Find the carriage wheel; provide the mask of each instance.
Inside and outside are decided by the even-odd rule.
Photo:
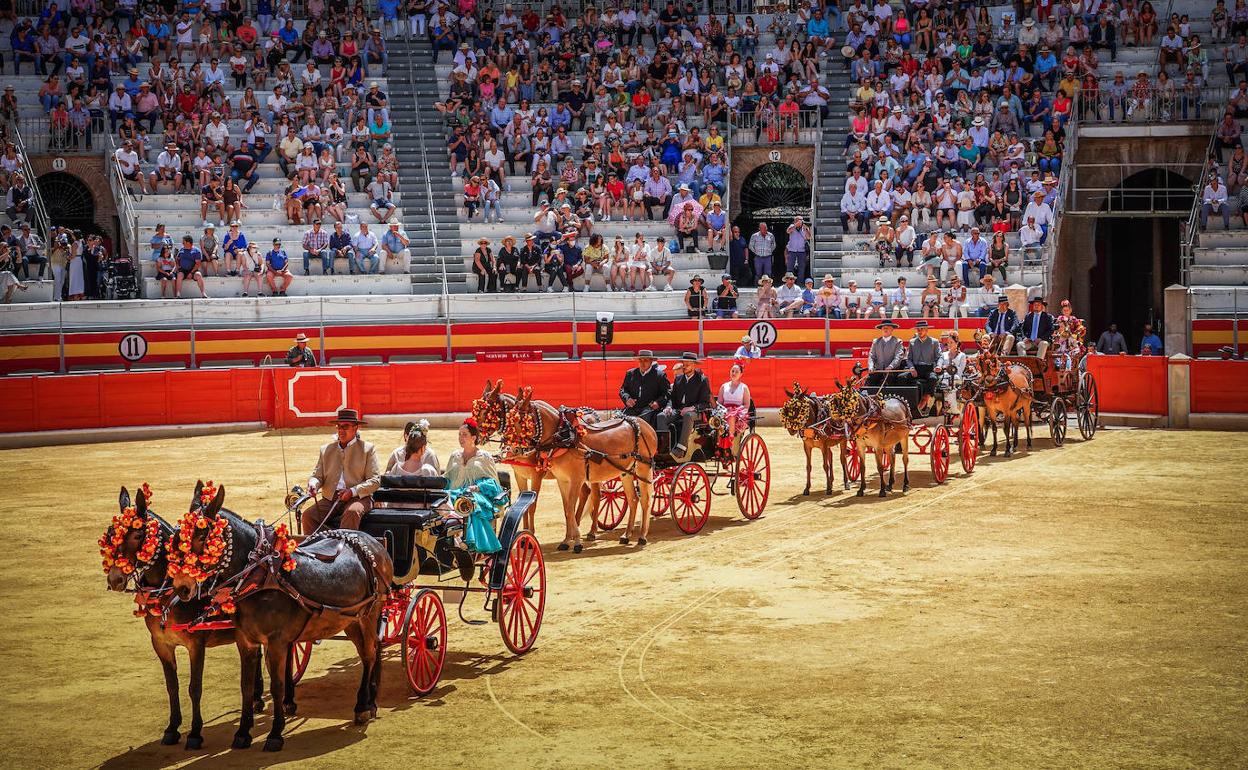
[[[1049,421],[1050,432],[1055,445],[1059,447],[1064,444],[1067,428],[1067,408],[1064,400],[1060,396],[1054,398],[1050,408]]]
[[[678,468],[671,480],[670,507],[677,526],[685,534],[694,534],[702,529],[709,517],[711,493],[709,479],[704,469],[696,463],[686,463]]]
[[[623,485],[618,477],[600,484],[598,505],[595,511],[595,520],[599,528],[605,531],[610,531],[616,528],[622,520],[627,510],[627,502]]]
[[[769,454],[764,440],[757,433],[750,433],[742,442],[734,468],[734,490],[738,506],[744,516],[751,520],[757,519],[762,513],[768,500],[771,477]]]
[[[933,433],[930,449],[930,460],[932,472],[936,482],[940,484],[945,483],[948,477],[949,461],[949,435],[947,429],[943,426],[938,426]]]
[[[979,414],[977,405],[972,402],[966,404],[963,410],[959,426],[959,447],[960,459],[963,470],[967,473],[972,473],[975,467],[980,446]]]
[[[884,450],[880,449],[881,457],[881,464],[880,466],[883,471],[888,471],[892,464],[892,455],[884,452]]]
[[[1095,378],[1091,373],[1085,372],[1080,378],[1076,411],[1078,416],[1078,425],[1082,438],[1089,441],[1096,433],[1099,420],[1099,397]]]
[[[411,593],[409,588],[403,587],[393,591],[383,610],[381,620],[381,627],[379,633],[379,639],[382,645],[391,644],[399,641],[401,636],[406,605]]]
[[[431,692],[437,685],[445,661],[447,636],[447,626],[444,608],[440,595],[429,589],[421,589],[408,604],[403,622],[402,651],[408,682],[414,692],[422,696]]]
[[[512,543],[507,554],[507,565],[502,587],[499,592],[497,615],[503,642],[512,653],[520,655],[531,649],[538,635],[543,619],[546,594],[546,576],[543,556],[537,539],[529,531],[521,531]]]
[[[848,479],[853,482],[857,482],[862,478],[863,464],[863,458],[858,454],[855,440],[851,440],[845,443],[845,450],[850,453],[847,459],[847,471]]]
[[[672,473],[665,470],[654,473],[651,500],[651,516],[660,516],[667,512],[670,501],[671,491]]]
[[[314,642],[309,641],[307,642],[297,642],[292,645],[291,654],[293,656],[292,669],[292,683],[297,684],[301,679],[305,673],[309,664]]]

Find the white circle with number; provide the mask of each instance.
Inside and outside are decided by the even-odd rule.
[[[141,334],[135,333],[131,333],[124,336],[119,343],[119,353],[123,359],[133,362],[139,361],[145,357],[148,349],[148,344],[145,338]]]
[[[781,158],[781,152],[777,150],[773,150],[769,152],[769,158],[771,162],[779,162]]]
[[[52,160],[52,167],[54,171],[64,171],[67,167],[67,162],[65,158],[61,157],[57,157]]]
[[[765,349],[770,347],[777,341],[778,335],[776,327],[770,321],[756,321],[750,328],[749,335],[754,342],[761,348]]]

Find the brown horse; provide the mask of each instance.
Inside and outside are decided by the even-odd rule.
[[[909,436],[912,419],[908,405],[903,400],[893,397],[881,397],[865,394],[856,387],[856,381],[852,379],[847,386],[837,382],[840,390],[829,398],[828,407],[835,424],[855,441],[855,450],[862,468],[858,496],[865,495],[867,471],[865,461],[865,453],[868,448],[873,450],[880,481],[879,497],[883,497],[892,490],[895,482],[896,451],[900,445],[903,459],[903,493],[909,490],[908,472]],[[888,483],[884,482],[884,464],[888,465]]]
[[[844,490],[848,490],[850,481],[847,466],[848,443],[844,431],[837,431],[828,409],[826,398],[805,389],[795,381],[792,390],[784,389],[788,398],[781,408],[779,414],[782,426],[792,435],[801,437],[806,458],[806,484],[802,494],[810,495],[812,464],[812,452],[816,449],[820,450],[826,481],[825,494],[831,494],[834,480],[833,450],[839,443],[841,447],[840,460]]]
[[[1020,422],[1026,426],[1027,449],[1032,448],[1032,433],[1031,414],[1033,398],[1032,375],[1028,368],[1020,364],[1002,361],[998,356],[1001,340],[999,335],[985,336],[977,339],[982,347],[979,355],[967,364],[967,378],[976,401],[982,400],[984,407],[985,430],[990,424],[993,437],[991,455],[995,456],[998,448],[997,423],[999,417],[1003,424],[1005,439],[1004,457],[1010,457],[1018,446],[1018,430]]]
[[[170,594],[163,589],[167,575],[166,540],[175,530],[146,505],[146,495],[139,491],[132,505],[130,494],[123,485],[119,495],[120,516],[100,540],[102,550],[113,541],[120,519],[129,516],[130,525],[126,526],[118,544],[111,549],[106,575],[108,591],[135,593],[136,614],[142,614],[155,652],[162,666],[170,707],[169,721],[161,740],[165,746],[179,742],[182,719],[176,652],[177,647],[186,648],[190,667],[190,680],[188,688],[192,711],[190,730],[187,734],[185,748],[191,751],[203,746],[201,701],[203,670],[206,648],[235,644],[235,635],[232,629],[193,632],[185,629],[206,609],[206,601],[196,600],[169,606]],[[257,714],[264,710],[263,681],[257,659],[251,706]],[[291,683],[284,692],[285,710],[294,714],[294,687]],[[149,532],[155,536],[154,550],[144,552],[145,542]],[[133,568],[127,572],[123,564]]]
[[[250,700],[262,644],[274,699],[284,690],[292,644],[344,634],[354,643],[361,660],[361,679],[354,711],[357,725],[376,716],[376,696],[380,680],[380,647],[378,631],[385,600],[393,580],[393,562],[382,544],[362,531],[327,530],[305,540],[290,554],[284,532],[248,522],[223,509],[224,487],[209,498],[200,483],[196,489],[197,502],[183,518],[178,531],[169,539],[174,594],[183,602],[207,594],[212,607],[224,616],[232,612],[242,664],[243,711],[233,748],[248,748],[254,719]],[[276,752],[282,748],[285,714],[275,708],[273,724],[263,749]]]
[[[558,410],[544,402],[532,400],[532,388],[521,389],[513,410],[516,419],[523,422],[511,424],[506,441],[512,449],[531,453],[540,458],[539,462],[559,483],[565,515],[565,536],[558,549],[565,550],[571,545],[578,554],[582,549],[577,509],[583,504],[586,490],[611,479],[621,478],[629,513],[629,522],[619,542],[627,544],[635,522],[639,495],[643,519],[637,544],[646,545],[650,520],[653,460],[657,445],[657,436],[653,428],[641,419],[627,416],[599,422],[583,420],[578,410]]]
[[[514,411],[516,397],[502,392],[503,381],[500,377],[495,383],[487,378],[483,395],[472,404],[472,415],[481,431],[482,439],[487,440],[496,434],[502,435],[506,429],[508,415]],[[517,453],[513,450],[507,458],[519,492],[530,490],[539,493],[546,471],[541,468],[535,452]],[[535,531],[534,523],[536,504],[524,513],[524,529]]]

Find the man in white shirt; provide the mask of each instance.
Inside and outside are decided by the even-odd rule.
[[[792,273],[786,273],[783,279],[783,283],[777,290],[777,312],[784,317],[790,317],[796,312],[800,310],[803,304],[802,297],[802,289],[796,285],[796,276]]]
[[[1036,224],[1033,216],[1028,216],[1025,224],[1020,228],[1019,237],[1025,263],[1037,261],[1039,248],[1043,241],[1045,235]]]
[[[892,198],[890,193],[884,190],[882,181],[877,180],[874,184],[874,188],[866,197],[866,207],[871,220],[875,220],[881,217],[890,218],[892,207]]]
[[[898,227],[896,231],[896,243],[895,254],[898,266],[900,266],[904,257],[907,267],[913,267],[914,252],[917,234],[914,228],[910,224],[908,216],[902,215],[899,220]]]
[[[150,174],[153,193],[158,193],[162,182],[168,182],[172,187],[175,193],[181,188],[183,180],[182,169],[182,160],[178,151],[178,146],[170,141],[157,157],[155,170]]]
[[[117,128],[117,123],[124,118],[126,113],[132,111],[133,106],[133,102],[124,85],[118,82],[113,93],[109,96],[108,105],[110,120],[110,131],[116,134]]]
[[[213,57],[208,68],[204,70],[203,80],[204,84],[204,92],[208,93],[215,90],[224,97],[225,71],[220,65],[218,58]]]
[[[214,149],[219,149],[228,154],[233,151],[229,141],[229,127],[221,118],[220,113],[213,112],[209,123],[204,129],[204,135],[209,143],[207,147],[210,153]]]
[[[140,159],[131,140],[126,140],[123,145],[115,151],[114,158],[123,176],[126,180],[139,183],[142,193],[147,193],[147,184],[145,176],[140,171]]]
[[[1053,222],[1054,216],[1051,207],[1044,202],[1044,193],[1041,189],[1032,195],[1032,200],[1027,206],[1024,212],[1024,221],[1034,220],[1035,225],[1042,231],[1041,243],[1047,236],[1049,228]]]
[[[279,117],[282,117],[285,113],[288,101],[285,95],[283,94],[281,85],[274,85],[273,92],[266,101],[269,111],[269,124],[276,124]]]
[[[379,269],[379,243],[376,237],[369,231],[369,225],[365,222],[360,222],[358,232],[352,239],[352,246],[354,253],[353,266],[355,271],[361,274],[377,274]]]
[[[1200,216],[1200,225],[1202,230],[1207,229],[1209,213],[1220,213],[1224,223],[1224,229],[1230,230],[1230,208],[1227,204],[1228,194],[1226,186],[1222,184],[1220,179],[1215,174],[1211,179],[1209,184],[1204,187],[1202,197],[1202,204]]]

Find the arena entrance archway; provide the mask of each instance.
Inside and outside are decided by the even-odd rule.
[[[773,270],[778,276],[783,274],[784,261],[783,256],[787,239],[786,229],[795,216],[803,216],[808,224],[811,220],[810,200],[811,186],[804,175],[791,165],[780,162],[768,162],[752,170],[741,183],[739,212],[733,221],[741,230],[742,234],[747,240],[757,229],[759,222],[766,222],[776,238],[777,248]]]
[[[1104,329],[1112,322],[1116,322],[1132,350],[1137,350],[1142,325],[1152,323],[1157,330],[1164,315],[1164,288],[1181,280],[1180,219],[1171,215],[1149,215],[1151,211],[1189,211],[1193,200],[1193,182],[1178,173],[1163,169],[1150,169],[1131,176],[1110,194],[1113,206],[1108,200],[1101,210],[1126,213],[1138,211],[1137,215],[1097,217],[1094,241],[1096,262],[1088,272],[1090,329]]]
[[[87,184],[74,175],[64,172],[53,172],[38,177],[36,181],[48,213],[51,224],[81,230],[85,233],[95,232],[107,236],[95,223],[96,207],[94,196]]]

